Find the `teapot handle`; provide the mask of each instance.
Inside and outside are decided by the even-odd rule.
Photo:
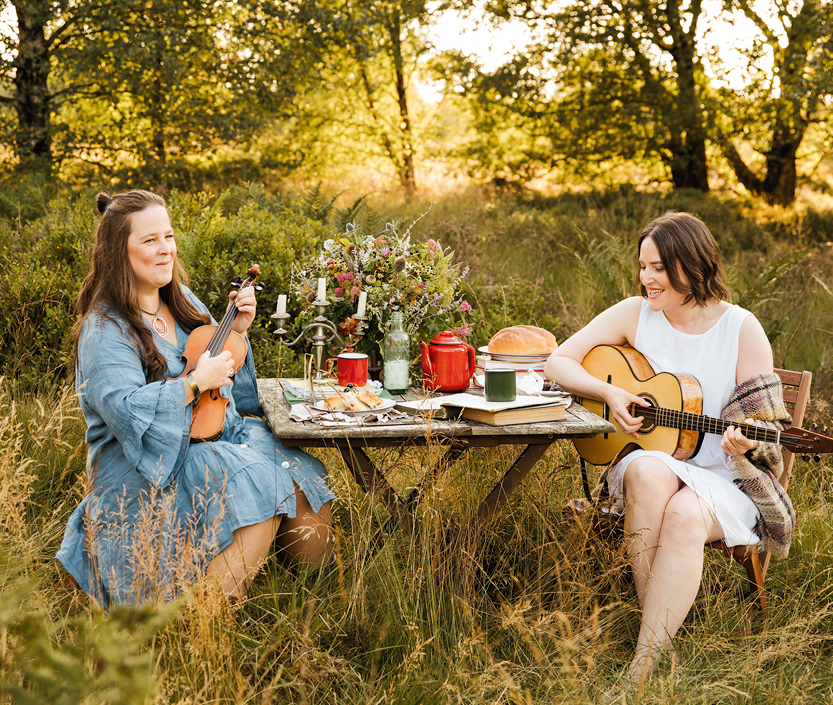
[[[466,350],[468,358],[468,364],[469,376],[474,375],[475,371],[476,364],[475,357],[475,350],[471,344],[464,343]]]

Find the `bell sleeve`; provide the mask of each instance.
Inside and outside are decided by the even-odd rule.
[[[141,358],[134,342],[115,321],[103,318],[88,317],[79,345],[78,364],[79,385],[78,392],[83,398],[83,403],[96,413],[118,442],[129,465],[136,470],[150,483],[159,487],[167,486],[171,481],[182,451],[188,440],[191,420],[191,406],[186,405],[185,387],[181,380],[169,380],[147,383]]]

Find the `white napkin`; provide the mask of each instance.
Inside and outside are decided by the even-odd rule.
[[[533,370],[529,370],[523,377],[516,380],[516,388],[528,394],[536,394],[544,390],[544,379]]]
[[[412,418],[415,424],[423,423],[422,419],[413,417],[404,412],[391,408],[378,412],[369,412],[357,415],[338,412],[327,412],[311,408],[304,404],[295,404],[290,407],[290,419],[300,422],[307,421],[313,421],[324,426],[334,426],[378,424]]]

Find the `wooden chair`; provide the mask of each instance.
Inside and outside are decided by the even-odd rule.
[[[768,605],[764,582],[771,554],[767,552],[759,552],[756,545],[727,547],[723,541],[708,544],[713,548],[719,548],[728,556],[733,558],[745,568],[750,589],[745,592],[745,596],[755,595],[755,602],[764,611]],[[779,369],[774,369],[775,373],[781,378],[786,406],[791,413],[793,426],[797,427],[802,426],[804,416],[809,399],[812,373],[807,371],[801,372]],[[784,489],[788,490],[794,459],[794,454],[782,446],[783,458],[783,471],[777,479]]]

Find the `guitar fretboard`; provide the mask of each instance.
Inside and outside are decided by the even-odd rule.
[[[647,421],[659,426],[688,430],[704,433],[718,434],[722,435],[729,426],[733,425],[740,428],[745,436],[751,439],[769,443],[781,443],[780,431],[744,424],[733,424],[727,421],[688,412],[660,407],[642,407],[632,403],[629,407],[629,412],[633,417],[643,416]]]

